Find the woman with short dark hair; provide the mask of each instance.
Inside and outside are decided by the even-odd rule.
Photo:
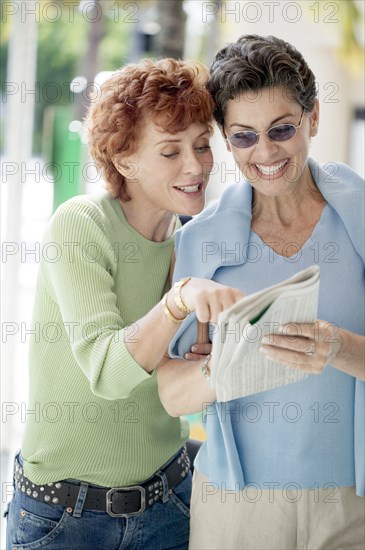
[[[180,233],[177,243],[176,279],[185,276],[189,257],[189,275],[204,277],[239,288],[248,295],[281,281],[314,264],[320,265],[321,277],[317,323],[311,324],[290,324],[279,331],[262,334],[261,352],[276,362],[313,374],[300,382],[227,402],[210,404],[205,420],[207,438],[195,461],[190,545],[192,549],[348,549],[363,548],[365,471],[364,448],[364,307],[364,181],[345,164],[334,162],[320,165],[308,157],[311,140],[317,133],[319,125],[319,103],[316,97],[315,78],[301,54],[291,44],[272,36],[247,35],[224,47],[216,56],[211,67],[208,85],[216,104],[215,116],[228,148],[245,179],[225,190],[218,203],[209,207]],[[180,414],[192,412],[187,405],[190,395],[179,372],[179,365],[172,362],[159,368],[160,395],[166,407]],[[175,337],[172,350],[176,356],[184,356],[194,342],[195,329],[193,319],[189,319]],[[202,258],[201,251],[206,242],[215,244],[214,251]]]

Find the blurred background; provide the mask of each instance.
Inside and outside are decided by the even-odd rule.
[[[311,155],[319,162],[342,161],[348,164],[364,177],[365,168],[364,155],[365,114],[364,99],[364,0],[231,1],[167,0],[119,1],[113,0],[2,0],[1,7],[0,77],[1,81],[1,200],[2,280],[1,449],[2,508],[11,495],[11,465],[13,453],[20,447],[23,427],[27,414],[43,414],[27,409],[27,351],[30,338],[37,338],[37,328],[31,326],[32,305],[38,266],[43,252],[41,242],[45,224],[59,204],[76,194],[89,193],[102,188],[103,183],[88,155],[82,122],[89,104],[98,94],[102,82],[109,74],[125,64],[143,58],[171,57],[197,59],[209,65],[218,48],[246,33],[273,34],[290,42],[301,51],[316,76],[321,118],[319,133],[312,143]],[[208,200],[218,197],[225,185],[241,179],[219,133],[215,132],[212,143],[215,162],[208,191]],[[190,418],[192,438],[204,439],[199,414]],[[4,549],[4,528],[0,546]]]

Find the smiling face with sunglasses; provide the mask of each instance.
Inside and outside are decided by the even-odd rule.
[[[228,150],[232,152],[234,159],[242,172],[257,193],[272,197],[290,193],[298,193],[298,188],[306,185],[312,179],[307,163],[310,142],[310,138],[317,132],[318,120],[318,104],[316,100],[312,112],[306,112],[304,107],[296,101],[288,90],[280,85],[253,92],[243,92],[233,99],[228,99],[225,110],[224,124],[222,131],[225,137]]]
[[[218,52],[211,66],[208,87],[216,103],[215,117],[225,139],[227,148],[231,151],[240,170],[253,187],[254,199],[255,203],[266,197],[277,197],[290,194],[298,199],[306,190],[316,188],[307,163],[309,150],[310,138],[317,134],[319,113],[315,77],[300,52],[290,44],[274,36],[263,37],[256,35],[244,35],[234,43],[230,43]]]

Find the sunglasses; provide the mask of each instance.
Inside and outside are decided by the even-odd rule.
[[[301,127],[304,113],[304,108],[303,108],[300,120],[298,125],[288,124],[282,124],[273,126],[268,131],[256,132],[252,130],[242,131],[235,133],[225,139],[233,146],[239,148],[249,148],[256,144],[259,140],[260,134],[267,134],[271,141],[280,142],[287,141],[293,138],[297,134],[297,129]]]

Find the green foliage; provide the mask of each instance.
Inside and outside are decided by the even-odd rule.
[[[115,20],[105,17],[104,21],[105,25],[105,34],[100,46],[100,52],[101,70],[115,70],[119,68],[124,64],[129,61],[128,57],[129,57],[131,41],[131,37],[133,30],[133,25],[129,24],[125,24],[122,20]]]
[[[338,49],[337,54],[348,72],[356,77],[362,74],[365,61],[365,54],[364,47],[361,41],[360,37],[363,33],[364,23],[364,17],[358,6],[358,2],[354,0],[338,0],[339,16],[341,27],[341,44]]]
[[[34,152],[39,153],[41,149],[43,120],[45,109],[51,105],[60,105],[75,104],[75,98],[70,89],[70,83],[74,77],[82,75],[83,60],[87,52],[90,27],[93,23],[78,9],[79,1],[75,0],[73,8],[68,0],[66,7],[58,0],[59,9],[52,12],[51,6],[47,8],[46,17],[42,16],[42,5],[41,3],[39,21],[37,25],[38,33],[37,67],[35,97]],[[115,70],[128,60],[133,24],[126,24],[123,11],[119,17],[115,10],[116,2],[112,2],[115,11],[108,10],[109,2],[102,1],[104,33],[100,45],[99,53],[100,57],[100,70]],[[0,76],[0,84],[2,90],[6,80],[8,45],[8,40],[11,29],[11,18],[2,25],[0,45],[0,57],[1,61]]]
[[[347,0],[345,1],[341,1],[339,5],[340,11],[340,17],[342,25],[342,46],[344,53],[350,54],[354,52],[354,50],[360,50],[362,48],[357,35],[357,31],[361,26],[363,29],[364,22],[362,14],[359,9],[354,0]]]
[[[34,149],[39,153],[41,145],[41,132],[43,121],[43,115],[45,108],[49,105],[65,105],[73,101],[73,95],[70,91],[70,83],[77,74],[77,70],[79,58],[85,52],[86,44],[86,34],[87,30],[85,22],[76,9],[73,23],[69,22],[68,14],[63,11],[61,20],[55,22],[41,21],[38,27],[38,43],[36,83],[39,89],[39,95],[36,102],[35,115],[35,132]]]

